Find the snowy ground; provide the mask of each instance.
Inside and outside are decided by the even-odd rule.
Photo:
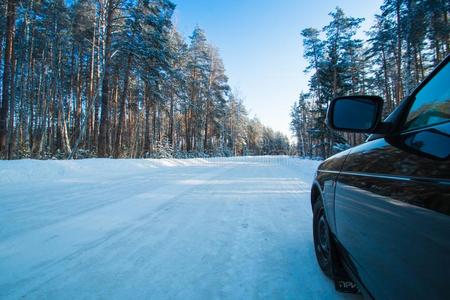
[[[335,292],[332,282],[321,273],[314,256],[311,231],[310,184],[318,162],[285,157],[258,157],[252,158],[173,160],[118,160],[98,159],[75,161],[0,161],[0,299],[212,299],[339,299],[351,296]]]

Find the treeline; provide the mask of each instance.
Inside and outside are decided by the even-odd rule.
[[[356,38],[355,35],[363,19],[346,16],[340,7],[330,13],[331,22],[320,30],[311,27],[301,31],[303,42],[304,56],[308,63],[305,73],[310,74],[309,90],[301,92],[298,100],[291,109],[291,129],[297,138],[297,150],[300,155],[327,157],[332,154],[363,142],[366,137],[360,134],[337,133],[329,130],[325,124],[326,111],[330,100],[338,96],[357,94],[379,95],[385,97],[384,115],[389,113],[450,51],[450,2],[445,0],[385,0],[381,8],[381,12],[375,16],[375,22],[367,34],[365,41]]]
[[[25,157],[42,158],[120,157],[152,157],[171,156],[184,157],[206,155],[274,154],[287,152],[290,146],[287,137],[263,126],[258,120],[249,118],[241,99],[230,88],[223,63],[216,48],[208,42],[203,30],[197,27],[187,41],[171,23],[175,5],[169,0],[81,0],[68,2],[61,0],[0,0],[0,52],[1,64],[0,157],[9,159]]]

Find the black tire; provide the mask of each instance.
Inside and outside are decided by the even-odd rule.
[[[325,214],[322,200],[319,196],[314,205],[313,210],[313,228],[314,246],[317,260],[322,270],[328,277],[332,278],[333,268],[333,261],[332,257],[336,254],[332,252],[336,250],[334,250],[328,223]]]

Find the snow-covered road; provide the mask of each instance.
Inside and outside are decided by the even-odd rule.
[[[321,273],[315,260],[311,230],[312,216],[309,197],[310,184],[318,162],[286,157],[255,157],[249,158],[174,160],[120,160],[98,159],[75,161],[0,161],[0,299],[188,299],[339,299],[351,296],[335,292],[332,282]]]

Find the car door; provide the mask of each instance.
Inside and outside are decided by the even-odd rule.
[[[411,101],[404,113],[397,134],[374,140],[354,148],[348,156],[336,183],[335,198],[335,211],[336,233],[339,242],[349,259],[350,267],[376,299],[450,299],[450,159],[450,64],[447,63],[424,85],[411,96]]]

